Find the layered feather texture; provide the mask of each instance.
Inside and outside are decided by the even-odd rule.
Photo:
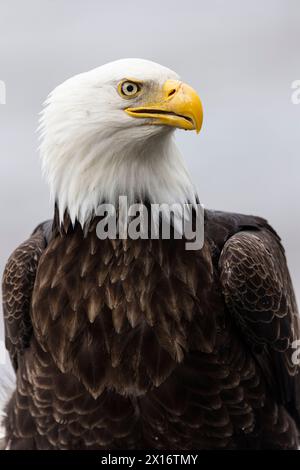
[[[279,259],[282,252],[278,239],[262,219],[218,213],[206,212],[206,242],[202,251],[183,253],[184,242],[179,240],[97,240],[95,233],[96,219],[86,234],[78,223],[73,229],[70,223],[54,230],[39,261],[32,298],[31,319],[34,333],[27,348],[18,356],[16,390],[7,407],[6,428],[6,441],[14,449],[126,449],[149,448],[182,450],[251,448],[296,449],[298,444],[297,416],[299,412],[298,396],[292,393],[300,377],[286,366],[277,371],[270,357],[270,347],[276,347],[277,321],[281,322],[284,335],[292,339],[297,330],[291,309],[275,310],[268,324],[268,336],[260,335],[261,353],[257,349],[252,333],[240,328],[235,315],[243,316],[248,300],[247,289],[256,288],[251,281],[247,284],[245,276],[251,264],[261,280],[260,298],[277,298],[276,275],[285,285],[286,304],[292,306],[293,296],[286,268],[282,263],[280,272],[270,270],[266,276],[265,250],[271,250],[273,259]],[[264,250],[253,258],[246,245],[235,244],[236,233],[241,233],[240,244],[247,235],[256,244],[258,238],[265,237]],[[256,315],[255,325],[259,324],[268,314],[252,299],[252,315]],[[240,263],[231,264],[231,255],[238,249]],[[236,293],[234,283],[246,285],[239,288],[239,300],[234,300]],[[287,357],[287,350],[278,347],[278,357]],[[281,383],[286,381],[288,388],[281,393]],[[7,335],[14,334],[8,327]],[[18,326],[12,320],[9,325]]]
[[[78,224],[74,230],[70,227],[63,236],[58,236],[49,244],[40,261],[33,297],[32,316],[37,337],[43,347],[52,354],[54,361],[62,372],[71,372],[83,381],[88,390],[96,399],[106,387],[115,389],[122,394],[133,393],[137,396],[143,394],[153,386],[159,386],[172,372],[177,363],[182,362],[185,354],[194,345],[196,336],[199,350],[212,351],[215,337],[214,312],[204,314],[202,309],[196,309],[195,301],[200,295],[206,303],[209,285],[212,281],[212,269],[207,247],[197,256],[190,252],[183,256],[185,249],[184,241],[171,240],[98,240],[96,233],[97,218],[86,236]],[[198,276],[205,271],[206,276]]]

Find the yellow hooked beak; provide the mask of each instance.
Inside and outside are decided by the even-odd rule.
[[[163,86],[162,92],[156,102],[145,103],[143,106],[124,109],[130,116],[138,118],[150,118],[153,124],[171,126],[187,130],[195,130],[199,134],[203,120],[203,111],[201,102],[199,97],[193,88],[188,85],[176,80],[167,80]]]

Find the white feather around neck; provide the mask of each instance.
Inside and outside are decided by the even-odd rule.
[[[106,202],[116,204],[119,195],[126,195],[130,204],[147,200],[151,203],[162,204],[184,203],[189,202],[195,204],[195,190],[179,151],[173,139],[173,131],[169,127],[148,125],[127,115],[123,109],[128,105],[116,92],[117,82],[127,77],[151,81],[155,87],[160,86],[169,78],[178,78],[175,73],[155,63],[138,59],[124,59],[71,78],[58,87],[50,94],[41,118],[41,144],[40,149],[43,171],[49,183],[52,199],[57,202],[61,221],[67,209],[73,224],[77,219],[82,226],[92,217],[100,203]]]

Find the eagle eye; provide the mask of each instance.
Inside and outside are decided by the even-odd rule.
[[[136,96],[141,90],[141,85],[138,83],[131,81],[128,80],[121,82],[118,87],[119,94],[123,97],[126,98],[132,98]]]

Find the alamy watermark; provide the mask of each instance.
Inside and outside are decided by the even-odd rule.
[[[0,80],[0,104],[6,104],[6,85],[4,81]]]
[[[300,364],[300,339],[298,339],[293,341],[291,346],[294,351],[291,359],[293,364],[299,366]]]
[[[127,196],[120,196],[117,205],[111,204],[102,204],[97,208],[96,215],[101,218],[97,225],[96,232],[99,239],[130,239],[134,240],[141,239],[185,239],[185,250],[199,250],[203,247],[204,241],[204,207],[200,204],[150,204],[146,205],[142,203],[128,204]]]
[[[295,91],[292,92],[291,98],[291,102],[296,105],[299,104],[300,104],[300,80],[294,80],[291,85],[291,89]]]

